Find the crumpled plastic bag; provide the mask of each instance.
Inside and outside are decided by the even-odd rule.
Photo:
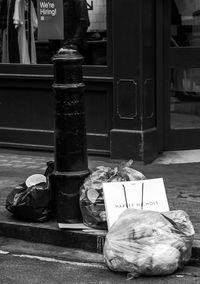
[[[32,222],[44,222],[48,220],[52,217],[52,195],[49,183],[49,177],[53,170],[52,166],[52,162],[47,162],[47,168],[44,174],[46,177],[46,182],[42,182],[35,184],[31,186],[27,186],[25,182],[17,186],[11,190],[6,199],[6,203],[5,208],[10,212],[17,218],[21,220]]]
[[[23,183],[13,189],[7,197],[6,202],[6,209],[13,214],[18,218],[25,221],[38,222],[43,222],[48,220],[51,216],[50,195],[49,190],[46,183],[41,183],[28,187]]]
[[[161,213],[152,211],[146,211],[134,209],[127,209],[121,214],[116,222],[112,226],[106,237],[103,254],[104,254],[105,261],[109,268],[114,271],[119,271],[128,272],[128,278],[134,278],[143,275],[166,275],[171,274],[179,268],[182,268],[189,260],[191,256],[192,247],[194,235],[194,228],[186,212],[180,210]]]
[[[94,169],[90,175],[86,178],[83,184],[80,189],[80,207],[83,219],[83,223],[88,226],[96,229],[100,229],[104,230],[107,229],[107,225],[105,208],[103,196],[103,183],[106,182],[129,181],[140,180],[145,179],[145,176],[140,172],[132,168],[133,161],[131,160],[126,163],[123,163],[117,167],[113,168],[108,167],[100,166]]]

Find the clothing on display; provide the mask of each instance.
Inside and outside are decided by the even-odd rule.
[[[22,0],[7,0],[9,1],[2,0],[0,11],[0,28],[2,32],[2,63],[11,63],[36,64],[36,53],[34,33],[38,26],[38,22],[37,17],[34,6],[32,1]]]

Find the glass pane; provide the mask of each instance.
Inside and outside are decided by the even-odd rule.
[[[95,0],[93,1],[88,1],[88,5],[92,3],[92,8],[88,10],[89,13],[90,25],[88,29],[87,36],[87,50],[85,60],[85,64],[90,65],[107,65],[107,51],[106,53],[107,47],[107,26],[106,22],[107,22],[106,14],[107,6],[106,4],[107,0]]]
[[[77,47],[79,51],[85,58],[84,65],[107,65],[107,21],[106,17],[107,11],[107,0],[63,0],[64,5],[61,12],[64,12],[64,40],[53,40],[49,38],[45,39],[38,38],[38,26],[45,18],[48,20],[56,14],[55,6],[59,3],[54,0],[49,1],[45,0],[25,0],[21,1],[9,0],[0,0],[0,62],[5,63],[41,64],[47,64],[51,63],[51,58],[57,51],[61,47],[65,44],[72,44]],[[43,16],[40,15],[42,10]]]
[[[200,46],[200,0],[172,0],[171,19],[171,45],[174,47],[196,46]]]
[[[200,128],[200,68],[187,68],[183,69],[171,69],[171,79],[170,102],[170,114],[171,128],[175,129],[180,128],[178,129]]]

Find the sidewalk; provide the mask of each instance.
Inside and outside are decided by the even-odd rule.
[[[72,248],[76,248],[95,253],[102,253],[103,243],[104,245],[105,232],[87,232],[79,230],[72,231],[59,229],[55,220],[49,221],[43,224],[23,222],[15,219],[5,208],[5,200],[9,192],[17,185],[25,180],[29,175],[37,173],[44,173],[46,166],[46,162],[53,159],[52,153],[5,150],[0,149],[0,236],[22,239],[31,242],[36,242],[49,244]],[[170,209],[173,210],[181,209],[186,211],[189,215],[194,227],[196,234],[193,249],[193,257],[200,257],[200,194],[199,190],[200,182],[200,151],[187,153],[188,157],[193,153],[193,160],[185,158],[186,151],[182,153],[174,153],[164,154],[151,164],[145,165],[136,161],[134,168],[142,172],[148,178],[156,178],[163,177],[169,202]],[[108,158],[89,156],[89,169],[101,165],[114,167],[122,161],[117,160],[112,160]]]

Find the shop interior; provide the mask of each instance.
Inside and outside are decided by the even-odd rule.
[[[170,121],[172,129],[189,129],[200,128],[200,68],[191,66],[181,67],[183,66],[171,66],[170,97],[170,107],[171,117]],[[187,50],[194,47],[200,47],[200,1],[198,0],[187,1],[183,0],[172,0],[171,15],[171,48],[173,49],[177,48],[181,49],[185,48]],[[184,63],[184,56],[183,61]]]
[[[51,59],[52,57],[62,45],[62,41],[46,40],[38,39],[38,5],[39,1],[35,0],[10,0],[11,1],[1,0],[0,3],[0,61],[3,63],[39,64],[51,64]],[[106,0],[88,0],[87,3],[90,25],[87,31],[87,40],[86,51],[84,55],[84,65],[107,65],[107,47],[106,6]],[[21,54],[22,47],[21,49],[18,37],[20,30],[24,27],[25,29],[26,39],[24,45],[24,49],[23,54],[25,54],[25,58]],[[21,20],[16,10],[16,2],[18,1],[23,6],[24,16],[24,21]]]

